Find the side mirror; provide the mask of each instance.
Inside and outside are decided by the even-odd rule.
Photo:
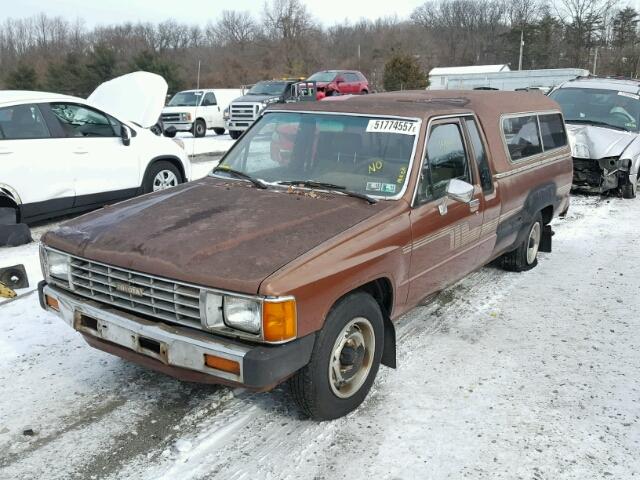
[[[164,132],[163,132],[166,137],[173,138],[176,136],[177,130],[175,126],[171,125],[165,129]]]
[[[128,126],[122,125],[121,126],[121,139],[124,146],[129,146],[131,142],[131,131]]]
[[[451,179],[447,185],[446,194],[447,197],[455,201],[468,204],[473,198],[474,190],[474,186],[464,181],[457,179]]]
[[[339,77],[337,78],[336,78],[335,82],[337,83],[335,84],[344,83],[344,81],[345,81],[343,77]]]

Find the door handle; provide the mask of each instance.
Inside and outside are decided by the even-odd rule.
[[[4,155],[13,153],[13,151],[6,149],[0,149],[0,154]]]
[[[73,153],[76,154],[80,155],[81,154],[86,154],[89,152],[86,150],[76,149],[78,150],[74,150]]]
[[[472,199],[469,203],[470,211],[473,213],[478,211],[480,203],[479,199]]]

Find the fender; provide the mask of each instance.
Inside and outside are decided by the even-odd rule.
[[[548,207],[553,207],[554,214],[562,199],[557,194],[557,188],[555,182],[550,182],[541,185],[531,190],[524,202],[522,210],[515,215],[500,223],[497,229],[497,239],[496,244],[498,244],[504,239],[512,235],[517,232],[515,240],[507,250],[507,251],[520,244],[528,233],[529,226],[537,213]]]

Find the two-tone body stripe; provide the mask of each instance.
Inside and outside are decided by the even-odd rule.
[[[495,233],[499,222],[501,218],[496,218],[491,221],[470,229],[469,222],[465,221],[446,227],[432,234],[424,236],[412,243],[404,246],[402,249],[403,254],[407,254],[411,252],[443,238],[449,237],[449,245],[450,250],[455,250],[477,241],[483,237]]]
[[[562,161],[566,161],[571,156],[567,153],[562,153],[562,154],[550,156],[546,158],[543,158],[537,161],[532,163],[528,163],[512,170],[507,171],[495,174],[494,177],[496,179],[501,179],[531,170],[532,170],[558,162]]]

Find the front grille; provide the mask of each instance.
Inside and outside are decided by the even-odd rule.
[[[249,121],[253,122],[257,116],[257,114],[259,111],[259,105],[254,103],[248,103],[244,104],[236,103],[230,105],[230,121]]]
[[[161,117],[163,122],[179,122],[180,120],[180,115],[177,113],[170,113],[166,114],[162,114]]]
[[[192,327],[200,328],[200,288],[154,277],[147,275],[72,257],[71,262],[71,286],[74,293],[107,304],[159,319]]]
[[[597,160],[573,158],[573,164],[574,168],[573,177],[573,184],[579,186],[588,186],[599,187],[602,183],[603,175],[604,173]]]

